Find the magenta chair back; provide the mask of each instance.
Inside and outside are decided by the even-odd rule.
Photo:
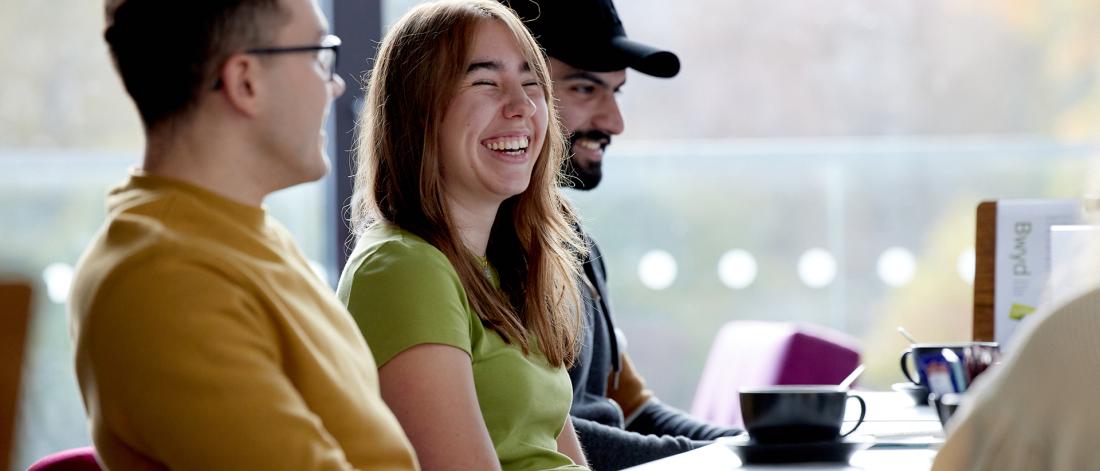
[[[103,471],[97,460],[94,447],[83,447],[59,452],[49,455],[37,461],[30,466],[26,471]]]
[[[826,327],[802,323],[751,321],[730,321],[720,329],[713,344],[693,402],[692,414],[701,419],[720,425],[732,427],[742,426],[739,397],[740,388],[780,385],[837,385],[861,362],[857,341],[850,336]]]

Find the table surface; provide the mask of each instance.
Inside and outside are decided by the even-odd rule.
[[[846,470],[870,470],[925,471],[929,470],[938,448],[944,439],[942,428],[934,411],[928,406],[915,406],[908,397],[895,392],[854,391],[866,400],[868,408],[864,422],[854,434],[874,438],[874,444],[869,449],[856,452],[848,464],[822,463],[805,463],[774,465],[744,465],[730,447],[719,442],[705,447],[632,468],[629,471],[730,470],[794,469],[827,471]],[[858,407],[851,407],[846,411],[844,431],[858,420]]]

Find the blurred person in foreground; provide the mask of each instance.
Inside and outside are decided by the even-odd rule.
[[[426,3],[413,8],[391,28],[381,43],[368,83],[360,134],[352,222],[358,240],[337,289],[372,348],[379,371],[382,395],[404,428],[425,470],[582,470],[585,460],[568,416],[572,389],[566,369],[576,356],[582,318],[577,283],[582,242],[572,228],[575,219],[558,187],[565,145],[553,104],[548,66],[536,42],[511,11],[492,0],[458,0]]]
[[[76,369],[98,456],[109,469],[298,470],[309,469],[416,470],[415,456],[398,423],[381,399],[374,362],[344,307],[312,269],[286,229],[267,214],[261,203],[273,191],[320,179],[327,171],[323,125],[331,100],[343,92],[345,83],[333,72],[339,40],[328,34],[328,24],[315,0],[124,0],[108,2],[106,37],[117,71],[143,119],[146,141],[143,163],[107,195],[108,218],[78,263],[70,310]]]
[[[669,78],[678,74],[680,64],[676,54],[631,40],[627,37],[614,5],[610,0],[501,0],[519,14],[549,56],[554,93],[570,145],[565,170],[570,177],[566,185],[582,191],[594,190],[601,181],[604,152],[614,136],[624,132],[624,122],[616,97],[625,84],[627,67],[654,77]],[[721,427],[699,421],[681,411],[660,402],[646,386],[643,378],[634,368],[614,323],[606,280],[606,268],[599,248],[593,238],[577,225],[588,248],[583,264],[582,292],[586,306],[580,356],[570,370],[574,391],[573,422],[592,468],[598,470],[615,470],[691,450],[719,437],[737,435],[741,430]]]
[[[1058,268],[1052,275],[1052,284],[1061,293],[1070,293],[1065,299],[1028,317],[1015,335],[1012,348],[1000,364],[985,372],[965,394],[958,410],[947,424],[948,435],[933,464],[934,471],[976,470],[1019,471],[1072,471],[1099,468],[1100,408],[1096,405],[1100,384],[1100,273],[1097,268],[1100,257],[1100,240],[1094,235],[1090,245],[1071,266]]]

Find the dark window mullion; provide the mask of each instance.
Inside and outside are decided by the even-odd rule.
[[[331,281],[335,283],[350,253],[351,241],[347,217],[351,215],[348,206],[353,192],[354,156],[351,151],[355,137],[354,127],[363,96],[360,80],[374,56],[382,35],[382,0],[332,0],[331,17],[334,33],[342,39],[337,73],[347,82],[347,88],[343,96],[336,100],[333,116],[335,120],[335,147],[332,157],[333,182],[330,186],[328,204],[329,224],[332,230],[329,248],[330,266],[334,272]]]

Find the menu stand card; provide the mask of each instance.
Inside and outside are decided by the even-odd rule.
[[[1012,199],[982,202],[977,211],[976,265],[974,291],[973,338],[979,341],[994,341],[1007,344],[1020,323],[1042,305],[1044,292],[1047,290],[1051,264],[1051,226],[1079,224],[1084,220],[1084,199]]]
[[[1050,227],[1050,265],[1053,269],[1042,302],[1043,306],[1053,306],[1060,305],[1083,294],[1097,283],[1098,277],[1095,273],[1095,267],[1082,262],[1082,256],[1094,256],[1094,244],[1100,239],[1100,226],[1084,224],[1077,225],[1055,225]]]

